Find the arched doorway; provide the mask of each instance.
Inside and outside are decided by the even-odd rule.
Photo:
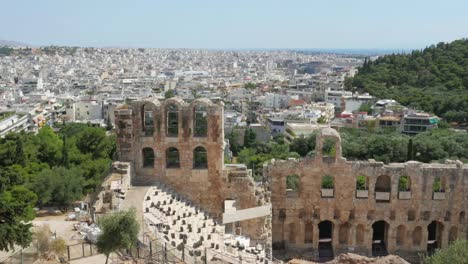
[[[319,223],[318,227],[319,229],[319,243],[318,247],[319,253],[319,260],[322,261],[327,261],[333,259],[334,256],[332,244],[333,234],[333,223],[330,221],[326,220]]]
[[[427,230],[428,234],[427,245],[427,250],[428,254],[433,254],[438,247],[439,249],[442,243],[442,238],[443,224],[437,221],[433,221],[428,225]]]
[[[389,227],[388,223],[382,220],[374,223],[372,226],[373,233],[372,238],[372,255],[375,256],[384,256],[388,255],[387,249],[388,231]]]

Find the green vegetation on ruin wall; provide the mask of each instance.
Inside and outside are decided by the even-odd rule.
[[[428,47],[421,51],[417,49],[409,54],[395,54],[383,56],[374,61],[366,60],[356,76],[345,81],[347,89],[367,92],[381,99],[394,99],[406,106],[434,113],[450,122],[455,122],[462,124],[468,123],[468,38],[448,43],[441,43]]]

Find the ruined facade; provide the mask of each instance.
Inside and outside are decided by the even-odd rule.
[[[352,252],[368,256],[373,255],[397,254],[411,261],[418,261],[418,253],[426,253],[440,247],[446,247],[450,241],[460,238],[468,238],[467,216],[468,206],[468,166],[456,161],[439,164],[428,164],[413,162],[385,164],[373,161],[348,161],[342,157],[340,136],[334,129],[322,129],[317,137],[315,156],[296,160],[274,161],[264,166],[264,175],[267,180],[264,184],[255,183],[250,172],[244,165],[224,165],[223,104],[202,99],[188,103],[175,97],[164,101],[139,101],[116,108],[117,152],[120,160],[130,162],[134,169],[133,184],[150,185],[163,182],[217,219],[226,218],[226,232],[246,235],[255,241],[261,241],[267,250],[270,243],[277,253],[316,260],[328,258],[344,252]],[[258,217],[260,211],[264,212],[271,201],[273,215]]]
[[[252,208],[266,204],[262,186],[257,186],[254,181],[249,170],[244,166],[224,165],[224,158],[223,103],[214,103],[208,100],[202,99],[189,103],[177,98],[173,98],[163,101],[137,101],[129,105],[120,106],[116,111],[117,153],[121,161],[132,162],[135,171],[132,183],[138,185],[149,185],[157,183],[163,183],[190,200],[205,211],[210,213],[215,219],[221,219],[226,200],[235,200],[235,208],[239,210]],[[262,241],[263,245],[268,237],[268,217],[259,217],[234,223],[232,229],[237,234],[244,234],[255,240]]]
[[[386,165],[380,162],[371,161],[348,161],[341,156],[341,147],[340,136],[334,129],[322,129],[317,137],[315,156],[298,160],[274,161],[264,167],[264,174],[268,176],[270,183],[273,214],[272,222],[273,248],[276,252],[316,259],[325,259],[344,252],[352,252],[368,256],[373,255],[397,254],[411,261],[418,262],[418,253],[426,253],[440,247],[446,247],[450,241],[468,238],[467,212],[468,208],[468,166],[458,161],[445,164],[425,164],[413,161]]]

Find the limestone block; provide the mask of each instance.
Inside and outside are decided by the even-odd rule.
[[[321,189],[321,193],[322,197],[326,198],[330,198],[334,197],[334,190],[332,189]]]
[[[387,201],[391,200],[390,199],[390,192],[376,192],[376,200]]]
[[[407,200],[411,199],[411,192],[409,191],[399,191],[398,199],[399,198],[401,200]]]
[[[445,192],[434,192],[433,195],[433,200],[445,200]]]
[[[369,191],[367,190],[357,190],[356,193],[356,197],[359,198],[368,198],[368,195]]]

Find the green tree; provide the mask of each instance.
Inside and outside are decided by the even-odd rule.
[[[372,114],[372,104],[370,101],[369,103],[365,103],[361,104],[361,106],[359,108],[359,112],[367,112],[369,115]]]
[[[21,138],[17,138],[16,141],[16,151],[15,155],[16,163],[17,164],[24,166],[26,163],[26,157],[24,151],[23,145],[23,141]]]
[[[90,127],[86,127],[85,129],[76,135],[76,145],[81,153],[87,154],[91,154],[92,159],[104,158],[105,157],[110,157],[111,151],[110,146],[109,139],[106,135],[104,130],[100,128]]]
[[[254,131],[250,128],[249,128],[245,130],[244,139],[244,147],[248,147],[246,148],[253,146],[256,140],[256,135]]]
[[[424,261],[424,263],[429,264],[435,264],[458,263],[468,263],[468,240],[457,240],[449,245],[447,248],[437,250],[434,255],[427,257]]]
[[[408,142],[407,156],[407,160],[414,160],[414,154],[413,141],[411,137]]]
[[[308,140],[302,135],[292,140],[290,146],[290,150],[297,153],[301,156],[304,157],[311,151]]]
[[[404,105],[433,113],[456,125],[466,123],[468,119],[468,80],[466,66],[468,62],[468,39],[461,39],[448,43],[441,43],[430,46],[421,51],[417,50],[410,53],[385,55],[373,61],[367,59],[354,77],[345,80],[346,88],[353,91],[356,89],[361,92],[368,92],[378,98],[393,98]]]
[[[63,166],[68,167],[69,163],[68,150],[69,146],[67,144],[67,136],[65,135],[63,135],[62,153],[62,165],[65,165]]]
[[[106,255],[106,264],[107,264],[109,256],[112,252],[122,249],[128,249],[138,240],[139,225],[136,219],[136,213],[134,208],[127,211],[121,211],[104,217],[99,220],[98,223],[102,231],[98,238],[97,244],[98,250]]]
[[[167,99],[171,98],[175,96],[174,90],[171,89],[165,92],[165,99]]]
[[[83,180],[81,169],[74,167],[68,169],[64,167],[56,167],[52,169],[46,169],[40,172],[36,177],[35,181],[29,187],[38,195],[38,204],[41,206],[49,205],[64,206],[69,206],[75,201],[81,198],[83,192],[84,178]]]
[[[234,156],[237,156],[239,154],[240,148],[239,144],[238,143],[239,138],[239,134],[236,129],[231,129],[233,130],[229,133],[228,133],[226,137],[229,141],[230,149],[232,152]]]
[[[35,194],[23,186],[13,186],[7,190],[0,192],[0,238],[0,250],[5,251],[13,250],[15,245],[26,247],[31,243],[32,235],[30,230],[32,226],[30,222],[34,217],[34,212],[33,208],[37,198]]]
[[[317,123],[320,124],[326,124],[326,118],[324,116],[320,116],[317,120]]]
[[[249,89],[255,89],[256,88],[256,84],[255,84],[251,82],[247,83],[244,85],[244,88]]]
[[[37,147],[37,154],[39,161],[47,163],[53,165],[59,165],[61,162],[61,152],[63,143],[59,136],[48,126],[44,126],[46,127],[41,128],[38,133],[36,137],[34,137],[34,143]]]

